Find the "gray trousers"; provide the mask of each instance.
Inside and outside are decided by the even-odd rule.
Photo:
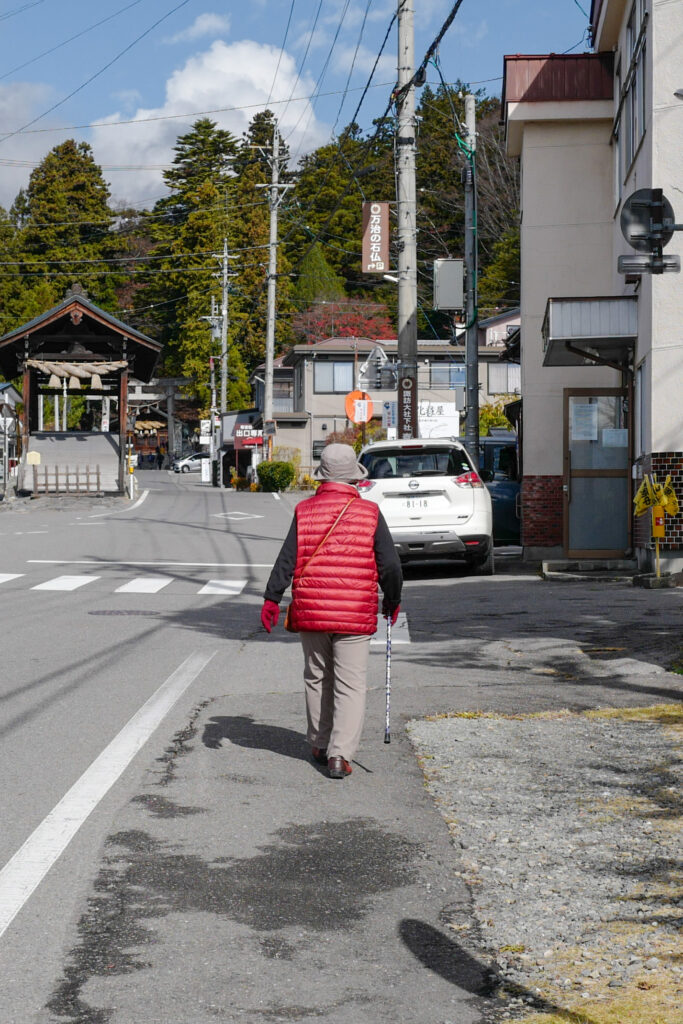
[[[328,757],[341,756],[351,762],[360,742],[365,710],[367,664],[371,636],[320,632],[301,632],[300,636],[305,659],[304,676],[308,727],[307,736],[310,746],[327,750]]]

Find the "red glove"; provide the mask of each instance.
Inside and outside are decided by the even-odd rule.
[[[382,615],[390,620],[392,626],[394,626],[397,620],[400,608],[400,605],[397,605],[392,609],[390,605],[385,601],[383,601],[382,608]]]
[[[261,622],[265,630],[270,633],[273,626],[277,625],[280,611],[278,604],[270,600],[265,600],[261,612]]]

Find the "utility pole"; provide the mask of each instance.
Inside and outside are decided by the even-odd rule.
[[[211,295],[211,315],[200,317],[210,323],[212,343],[221,338],[221,344],[220,356],[221,362],[221,372],[225,364],[225,382],[222,377],[221,412],[225,412],[227,376],[227,244],[224,240],[223,267],[223,276],[224,286],[222,304],[222,317],[217,316],[215,298]],[[217,459],[216,485],[221,488],[223,484],[222,461],[222,416],[221,420],[221,445],[216,444],[216,421],[218,413],[214,363],[214,356],[210,355],[211,419],[211,460]],[[171,426],[169,415],[169,431]]]
[[[462,173],[465,190],[465,246],[466,292],[465,312],[466,320],[466,395],[465,444],[477,470],[479,465],[479,384],[477,294],[477,246],[475,157],[476,151],[476,122],[475,97],[469,93],[465,97],[466,144],[468,152],[467,161]]]
[[[269,186],[261,186],[269,189],[270,221],[269,244],[269,259],[267,297],[267,323],[264,382],[264,404],[263,415],[264,437],[267,436],[267,457],[269,461],[272,457],[272,433],[267,432],[273,427],[273,367],[275,339],[277,267],[278,225],[278,210],[282,196],[290,185],[279,183],[279,152],[280,138],[277,123],[274,124],[273,132],[272,153],[269,159],[271,164],[271,182]]]
[[[414,11],[413,0],[402,0],[398,7],[398,65],[396,162],[397,188],[398,237],[398,430],[400,438],[416,437],[418,433],[417,354],[417,283],[415,101],[414,68]]]
[[[270,208],[269,260],[267,296],[267,321],[263,424],[265,441],[265,431],[270,428],[273,417],[273,368],[275,333],[277,264],[277,223],[279,200],[279,131],[275,124],[273,134],[273,143],[271,167]],[[272,457],[272,434],[267,434],[267,455],[269,461]]]
[[[211,401],[210,413],[211,421],[211,449],[210,453],[212,462],[217,454],[217,484],[220,488],[222,484],[222,453],[217,451],[216,428],[217,411],[216,400],[216,382],[214,364],[214,357],[210,355],[210,379]]]
[[[227,343],[228,331],[228,256],[227,239],[224,238],[222,261],[222,293],[221,316],[221,379],[220,410],[224,414],[227,410],[228,355],[228,347]]]

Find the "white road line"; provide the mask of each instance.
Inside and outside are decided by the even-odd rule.
[[[96,518],[104,516],[114,515],[129,512],[136,509],[142,504],[149,494],[149,490],[145,489],[138,499],[130,508],[117,510],[113,509],[107,512],[90,515],[89,518]]]
[[[272,568],[272,562],[266,563],[231,563],[197,562],[159,561],[137,561],[133,560],[121,561],[108,561],[92,559],[82,560],[50,559],[29,559],[26,564],[67,565],[90,565],[104,568],[116,566],[173,567],[226,568],[243,568],[247,569],[260,568]]]
[[[196,593],[201,594],[216,594],[231,595],[235,596],[240,594],[247,582],[246,580],[211,580]]]
[[[115,589],[115,593],[135,593],[152,594],[157,593],[172,582],[172,577],[138,577]]]
[[[408,626],[407,615],[403,612],[399,612],[396,623],[392,628],[392,637],[391,639],[392,647],[397,644],[410,644],[411,640]],[[380,615],[378,618],[378,631],[371,639],[371,645],[386,645],[386,620]]]
[[[279,501],[281,500],[279,494],[275,493],[277,492],[272,492],[272,496],[275,500]]]
[[[196,652],[186,659],[137,712],[58,803],[0,872],[0,937],[5,932],[13,920],[94,809],[121,775],[173,706],[215,655],[213,651],[209,653]]]
[[[86,576],[82,575],[76,576],[64,575],[44,582],[31,588],[33,590],[58,591],[73,591],[94,581],[100,578],[99,576]]]
[[[12,573],[0,573],[0,584],[19,578],[26,575],[22,573],[18,574]]]

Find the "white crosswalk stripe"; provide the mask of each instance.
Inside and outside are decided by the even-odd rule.
[[[240,594],[247,582],[246,580],[209,580],[198,592],[198,594],[220,594],[236,596]]]
[[[33,590],[58,591],[72,591],[84,586],[99,579],[99,576],[71,575],[63,575],[50,580],[46,581],[31,588]]]
[[[19,578],[26,574],[18,573],[0,573],[0,584],[11,581],[11,580]]]
[[[115,593],[133,593],[152,594],[157,593],[174,581],[172,577],[137,577],[116,588]]]

